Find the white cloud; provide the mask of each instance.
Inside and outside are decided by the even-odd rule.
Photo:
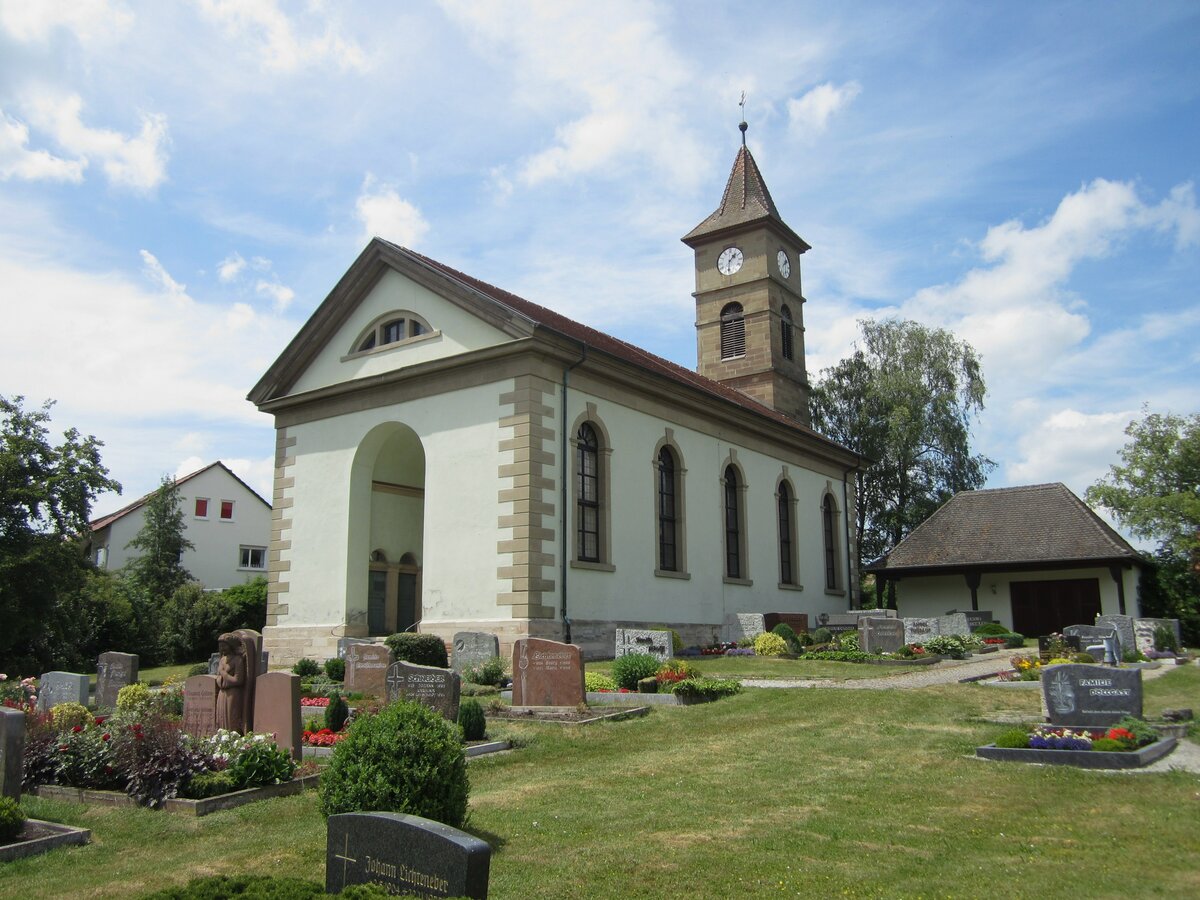
[[[121,3],[111,3],[105,0],[12,0],[0,0],[0,27],[20,42],[44,42],[56,29],[63,28],[72,32],[83,43],[112,38],[124,34],[133,22],[133,14]]]
[[[850,104],[861,93],[861,84],[852,81],[836,87],[831,81],[811,89],[799,98],[789,99],[787,103],[788,127],[793,134],[803,136],[818,134],[826,130],[831,118]]]
[[[206,467],[210,463],[198,456],[190,456],[179,462],[173,474],[174,478],[177,479],[190,475]]]
[[[366,68],[366,57],[359,45],[339,32],[335,24],[323,19],[324,29],[317,34],[300,34],[295,21],[282,11],[275,0],[199,0],[200,11],[208,18],[218,23],[227,36],[244,39],[253,45],[263,69],[287,73],[330,61],[343,70],[362,70]]]
[[[245,268],[247,264],[245,259],[239,253],[235,251],[224,259],[218,265],[218,276],[220,281],[226,283],[233,281]]]
[[[68,160],[56,157],[44,150],[31,150],[27,148],[29,137],[28,126],[11,118],[0,109],[0,181],[14,178],[33,181],[42,180],[82,182],[87,160]]]
[[[166,178],[167,146],[168,140],[166,117],[158,114],[143,114],[141,131],[135,136],[126,136],[114,130],[87,127],[82,121],[83,100],[76,94],[65,95],[45,90],[32,94],[25,103],[31,123],[51,136],[65,150],[81,158],[83,165],[92,157],[98,159],[108,179],[114,184],[144,191],[156,187]]]
[[[476,3],[469,0],[442,0],[441,7],[518,82],[514,102],[527,107],[559,107],[570,119],[556,128],[552,144],[526,157],[518,166],[517,179],[527,185],[599,172],[610,173],[614,163],[635,160],[643,170],[649,160],[663,175],[680,184],[693,184],[706,169],[706,159],[681,108],[695,88],[696,73],[672,45],[657,17],[663,13],[642,3],[566,4],[554,0],[513,5]]]
[[[155,256],[143,248],[139,253],[144,263],[143,273],[148,280],[159,287],[166,293],[178,298],[186,298],[186,285],[176,282]]]
[[[417,207],[400,197],[395,188],[387,183],[377,183],[373,176],[368,175],[364,180],[360,194],[356,201],[356,214],[363,226],[363,234],[366,239],[377,236],[407,247],[415,247],[429,230],[429,224]]]
[[[256,459],[236,458],[221,458],[222,462],[269,503],[273,496],[273,484],[275,465],[275,457],[271,455]]]
[[[284,311],[295,297],[295,293],[292,289],[277,282],[270,282],[263,280],[259,280],[256,285],[256,290],[258,294],[271,298],[277,311]]]

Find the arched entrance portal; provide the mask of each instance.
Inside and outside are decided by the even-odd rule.
[[[377,426],[363,440],[356,455],[352,477],[346,608],[346,635],[351,636],[378,636],[416,629],[422,617],[421,590],[421,562],[423,555],[425,456],[421,442],[412,429],[398,422]]]

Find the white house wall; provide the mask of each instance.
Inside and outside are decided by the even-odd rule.
[[[296,393],[373,375],[504,343],[510,338],[477,317],[392,270],[388,270],[326,344],[319,355],[308,366],[290,390]],[[402,310],[410,311],[422,317],[433,330],[432,334],[347,359],[356,348],[356,342],[367,327],[389,313]]]
[[[1014,582],[1070,580],[1096,578],[1099,583],[1102,615],[1119,614],[1118,588],[1106,565],[1102,567],[1034,572],[983,574],[977,594],[980,610],[991,611],[994,619],[1009,628],[1013,627],[1010,586]],[[952,575],[903,578],[896,583],[897,609],[901,617],[921,617],[942,615],[951,610],[965,611],[971,609],[970,591],[963,575]],[[1137,569],[1122,570],[1127,615],[1135,615],[1139,573]]]

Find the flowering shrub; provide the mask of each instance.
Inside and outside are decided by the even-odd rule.
[[[755,639],[754,651],[757,656],[770,657],[779,656],[787,651],[787,645],[784,639],[773,633],[768,632],[760,635]]]
[[[150,702],[150,694],[148,686],[141,681],[121,688],[118,693],[117,702],[118,711],[137,713],[147,708]]]
[[[126,793],[140,804],[154,808],[161,806],[165,800],[177,796],[180,787],[194,774],[208,770],[212,765],[210,758],[194,746],[191,740],[181,729],[178,723],[162,718],[150,718],[144,723],[131,724],[119,740],[115,753],[118,771],[127,776]]]
[[[317,698],[302,697],[300,703],[302,707],[319,707],[323,708],[328,706],[330,701],[328,697],[315,697]]]
[[[861,650],[859,635],[857,631],[849,631],[841,634],[836,638],[836,645],[839,650],[851,652],[856,652]]]
[[[344,739],[346,735],[344,732],[334,732],[328,728],[323,728],[317,731],[304,731],[302,737],[302,743],[307,746],[322,747],[332,746]]]
[[[0,672],[0,703],[11,708],[33,711],[36,707],[37,695],[37,678],[31,677],[10,679],[6,674]]]
[[[923,645],[916,643],[909,643],[902,647],[897,653],[898,656],[906,658],[920,658],[928,655]]]
[[[688,678],[697,677],[701,674],[697,667],[685,661],[677,659],[671,659],[661,665],[656,673],[656,677],[659,684],[673,684]]]
[[[93,722],[86,725],[75,725],[59,734],[57,777],[58,783],[82,788],[107,789],[124,787],[125,779],[118,771],[114,752],[116,745],[113,741],[111,732]]]

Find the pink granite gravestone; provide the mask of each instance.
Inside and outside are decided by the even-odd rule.
[[[386,696],[386,674],[389,667],[394,661],[392,651],[384,645],[368,644],[350,644],[346,650],[345,688],[347,692],[355,692],[382,698]]]
[[[537,638],[528,638],[515,641],[513,652],[513,689],[512,702],[514,706],[555,706],[574,707],[585,702],[584,674],[580,647]]]
[[[216,719],[218,687],[216,675],[196,675],[188,678],[184,684],[184,699],[183,730],[192,737],[203,738],[211,736],[217,729]]]
[[[285,672],[272,672],[258,677],[256,685],[254,732],[273,735],[277,746],[288,751],[298,762],[302,756],[300,704],[300,676]]]

